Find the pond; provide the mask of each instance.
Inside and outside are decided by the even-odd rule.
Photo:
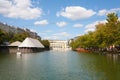
[[[96,54],[94,53],[88,54],[90,53],[79,53],[72,51],[68,51],[60,50],[62,51],[53,50],[49,50],[51,51],[47,51],[36,53],[32,53],[19,55],[13,54],[0,54],[0,80],[120,80],[120,57],[116,57],[114,58],[109,56]]]

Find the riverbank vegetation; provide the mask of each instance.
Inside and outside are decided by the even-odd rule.
[[[44,46],[48,51],[50,48],[50,44],[48,40],[40,40],[40,41]]]
[[[74,51],[76,48],[80,48],[95,49],[101,49],[101,50],[109,48],[109,47],[114,45],[115,46],[120,46],[120,20],[118,19],[118,15],[115,13],[110,13],[109,15],[108,13],[106,20],[108,22],[104,23],[98,23],[96,26],[96,27],[95,31],[91,32],[88,32],[88,33],[78,37],[78,38],[72,41],[70,45],[73,49]]]
[[[48,40],[41,40],[41,37],[36,34],[38,33],[34,32],[33,32],[28,29],[25,30],[17,27],[13,27],[6,24],[0,23],[0,45],[8,45],[13,42],[18,41],[23,42],[21,41],[25,40],[25,38],[29,37],[38,39],[45,47],[46,51],[47,50],[51,49],[49,48],[50,44]]]
[[[26,37],[29,37],[29,34],[26,32],[21,33],[17,34],[12,33],[8,33],[3,30],[0,29],[0,44],[3,44],[4,46],[5,42],[9,42],[9,43],[13,42],[18,41],[22,42]]]
[[[0,29],[0,45],[5,45],[7,43],[5,42],[11,43],[17,41],[23,42],[21,41],[25,40],[25,38],[30,37],[29,33],[25,32],[16,34],[12,33],[8,33],[3,30]],[[50,48],[49,49],[50,44],[48,40],[41,40],[41,38],[37,38],[45,47],[45,49],[49,50]]]

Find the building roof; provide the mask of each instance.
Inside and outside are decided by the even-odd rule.
[[[16,41],[12,43],[8,46],[18,46],[22,43],[20,41]]]
[[[31,38],[27,38],[18,46],[21,47],[29,47],[40,48],[44,48],[43,44],[41,44],[41,42],[36,39]]]

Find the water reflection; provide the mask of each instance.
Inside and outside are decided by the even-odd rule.
[[[106,54],[107,58],[107,59],[112,60],[115,64],[118,60],[119,62],[120,56],[119,54],[114,54],[108,53],[110,54]]]
[[[16,58],[18,59],[22,58],[22,54],[16,54]]]
[[[5,56],[4,54],[4,58],[1,54],[0,57],[0,80],[119,80],[120,78],[119,73],[120,75],[120,67],[119,56],[115,55],[108,54],[106,55],[91,54],[77,53],[72,51],[56,50],[52,50],[50,51],[46,51],[38,53],[28,54],[17,55],[13,54]],[[2,59],[1,56],[3,57]]]

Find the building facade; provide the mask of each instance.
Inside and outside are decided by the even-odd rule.
[[[69,48],[68,43],[68,41],[64,40],[49,40],[50,44],[50,48],[53,49],[65,49]]]

